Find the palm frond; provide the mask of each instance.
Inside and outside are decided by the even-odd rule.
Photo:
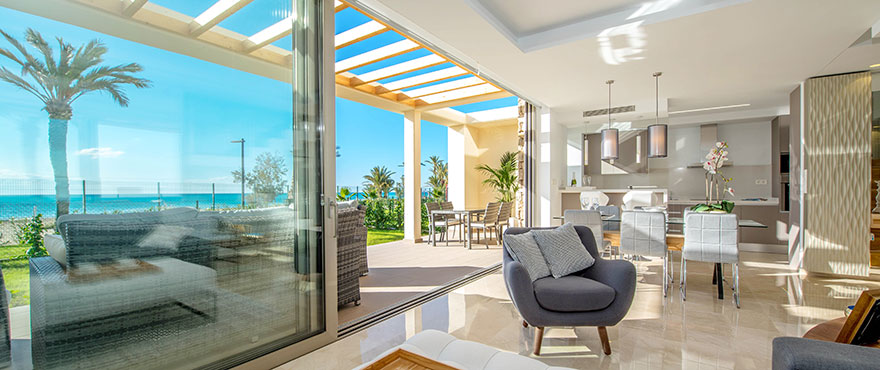
[[[44,95],[34,87],[28,82],[16,74],[10,71],[4,67],[0,67],[0,80],[7,82],[16,86],[34,95],[44,103],[44,104],[48,102],[48,97]]]

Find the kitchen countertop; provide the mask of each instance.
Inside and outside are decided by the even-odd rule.
[[[654,188],[616,189],[608,189],[592,187],[567,187],[559,189],[559,192],[564,193],[578,193],[588,191],[599,191],[607,193],[626,193],[632,191],[649,191],[661,193],[666,193],[669,191],[664,188]]]
[[[770,198],[766,200],[750,200],[748,201],[740,199],[734,199],[733,201],[736,206],[778,206],[779,202],[778,198]],[[700,198],[695,197],[691,198],[673,198],[669,199],[668,204],[696,204],[705,202],[705,198]]]

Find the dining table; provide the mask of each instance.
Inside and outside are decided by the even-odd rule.
[[[464,244],[465,248],[471,249],[472,244],[471,223],[473,216],[484,213],[485,209],[442,209],[438,210],[432,210],[430,213],[430,222],[431,226],[430,231],[431,245],[436,246],[435,220],[438,215],[453,216],[459,219],[465,227],[465,237]]]
[[[684,235],[680,234],[667,234],[667,245],[669,250],[681,252],[684,244]],[[723,299],[723,272],[721,263],[716,263],[713,274],[713,284],[717,285],[718,293],[718,299]],[[768,228],[768,226],[756,221],[748,219],[739,219],[737,225],[741,228]],[[603,231],[603,237],[611,242],[611,245],[620,247],[620,231]],[[684,218],[680,217],[667,217],[666,225],[685,225]],[[622,218],[618,215],[602,215],[601,219],[605,222],[620,223]],[[560,220],[564,220],[563,216],[554,216],[553,219]]]

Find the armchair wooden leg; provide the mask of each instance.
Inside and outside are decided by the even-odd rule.
[[[524,320],[522,322],[523,327],[526,328],[528,327],[528,323]]]
[[[611,353],[611,348],[609,340],[607,333],[606,327],[602,326],[597,327],[602,345],[603,351],[605,355],[610,355]]]
[[[534,346],[534,355],[539,356],[540,354],[544,331],[544,327],[536,327],[535,333]]]

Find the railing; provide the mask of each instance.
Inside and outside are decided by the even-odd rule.
[[[74,214],[78,213],[97,214],[155,211],[177,207],[194,207],[200,209],[230,209],[241,208],[242,198],[239,183],[197,183],[101,181],[77,179],[69,182],[69,212]],[[50,218],[55,216],[56,210],[55,184],[53,180],[37,179],[0,179],[0,220],[17,219],[31,217],[38,213]],[[249,207],[254,204],[286,204],[287,193],[270,196],[260,196],[250,193],[245,193],[245,206]]]
[[[341,193],[342,189],[347,189],[351,195],[351,199],[355,199],[357,200],[364,199],[367,197],[365,195],[366,191],[365,187],[361,185],[348,186],[344,185],[337,185],[336,190],[337,194]],[[433,192],[432,188],[423,186],[421,189],[422,198],[428,198],[432,197]],[[389,198],[397,198],[396,192],[392,190],[389,194]]]

